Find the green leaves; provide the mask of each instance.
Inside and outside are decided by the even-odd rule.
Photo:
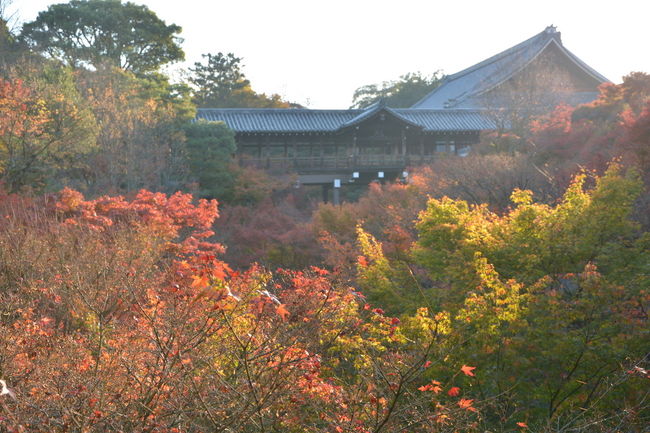
[[[384,100],[388,106],[396,108],[402,108],[411,106],[438,86],[442,79],[440,72],[437,71],[429,76],[423,75],[420,73],[410,73],[403,75],[397,80],[362,86],[355,90],[353,97],[353,103],[352,108],[365,108],[380,100]]]
[[[431,199],[416,224],[420,235],[413,255],[433,280],[450,284],[433,290],[441,293],[440,307],[452,312],[451,335],[459,345],[457,358],[481,365],[480,389],[482,397],[502,400],[495,409],[502,412],[501,419],[515,418],[523,407],[528,418],[541,426],[550,421],[560,426],[586,416],[595,419],[631,404],[623,396],[634,386],[615,377],[626,362],[643,359],[647,351],[647,302],[647,265],[650,261],[647,235],[638,237],[638,226],[630,217],[635,200],[641,193],[642,183],[636,170],[625,171],[617,164],[612,164],[602,177],[590,178],[583,174],[577,176],[555,206],[535,203],[530,191],[515,190],[512,196],[514,206],[502,214],[493,213],[483,206],[471,206],[462,200]]]
[[[554,207],[533,203],[530,192],[516,190],[512,196],[515,207],[502,216],[492,213],[484,206],[469,206],[466,202],[447,198],[430,200],[426,211],[422,212],[417,225],[420,235],[414,253],[419,263],[427,269],[432,278],[449,281],[458,286],[472,283],[476,279],[465,271],[476,253],[482,254],[502,276],[531,283],[545,276],[579,271],[590,261],[599,260],[611,244],[630,238],[636,226],[629,218],[634,201],[643,189],[638,174],[632,170],[623,174],[620,166],[612,164],[603,177],[597,179],[592,190],[585,190],[586,176],[577,176],[564,195],[559,204]]]
[[[199,196],[211,198],[217,198],[221,200],[228,200],[232,195],[236,176],[229,166],[232,162],[233,156],[236,150],[234,134],[223,122],[213,122],[200,121],[187,125],[184,129],[187,138],[186,145],[186,156],[191,175],[198,180],[200,191]]]
[[[237,108],[241,107],[260,108],[290,108],[291,104],[282,100],[280,96],[276,94],[269,96],[255,92],[252,88],[250,82],[245,76],[242,70],[241,59],[232,53],[225,54],[220,52],[216,54],[205,54],[201,57],[207,60],[206,64],[196,62],[190,70],[192,73],[189,78],[189,82],[195,87],[194,100],[198,107],[205,108]]]
[[[68,3],[50,5],[48,10],[40,13],[35,21],[25,24],[21,36],[25,40],[36,50],[60,60],[73,67],[91,66],[96,69],[107,65],[114,66],[137,73],[143,73],[153,71],[164,64],[184,59],[184,53],[179,45],[181,41],[177,35],[182,29],[175,24],[167,25],[145,6],[119,0],[73,0]]]

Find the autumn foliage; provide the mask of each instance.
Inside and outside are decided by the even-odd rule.
[[[136,74],[114,67],[68,69],[33,53],[7,66],[0,75],[0,432],[153,432],[425,433],[444,432],[645,433],[650,422],[650,323],[650,75],[632,72],[621,84],[604,84],[596,101],[576,107],[562,105],[542,116],[521,118],[516,132],[488,132],[467,157],[446,155],[425,166],[408,168],[408,177],[399,182],[371,183],[358,199],[338,205],[320,203],[321,195],[295,183],[289,174],[282,178],[237,164],[234,133],[223,124],[193,123],[192,89],[158,73]]]
[[[211,241],[209,229],[217,215],[216,201],[193,201],[190,195],[140,192],[131,199],[110,196],[87,201],[81,194],[68,188],[55,197],[30,200],[11,195],[1,196],[2,222],[0,226],[2,320],[0,324],[0,371],[15,399],[2,397],[1,423],[6,431],[88,432],[125,431],[185,432],[196,431],[350,431],[359,432],[392,431],[408,426],[411,431],[451,430],[458,425],[468,425],[477,414],[471,399],[462,399],[452,375],[431,379],[433,364],[440,365],[444,359],[442,321],[423,312],[403,322],[367,305],[362,295],[350,287],[333,284],[327,271],[320,269],[269,272],[258,267],[235,273],[217,257],[222,247]],[[419,389],[432,379],[445,393]],[[447,367],[460,373],[461,364]]]

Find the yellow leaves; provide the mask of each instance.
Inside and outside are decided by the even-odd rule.
[[[372,235],[367,232],[359,225],[357,227],[357,238],[362,251],[364,255],[363,260],[365,266],[359,261],[360,266],[367,267],[369,262],[370,261],[382,265],[386,265],[387,261],[382,250],[382,244],[375,239]]]
[[[529,190],[521,190],[517,187],[512,193],[510,197],[511,201],[517,205],[530,205],[533,201],[533,192]]]
[[[458,312],[456,319],[466,323],[473,323],[479,333],[488,334],[494,334],[505,323],[513,324],[521,321],[525,314],[530,296],[520,283],[514,280],[504,282],[495,269],[480,252],[476,252],[474,263],[475,271],[478,282],[477,290],[468,294],[465,300],[463,308]]]
[[[425,346],[433,334],[438,335],[447,335],[451,330],[451,319],[448,312],[438,312],[431,318],[427,307],[420,307],[413,316],[407,316],[402,318],[402,323],[400,329],[401,333],[409,340],[416,342]]]

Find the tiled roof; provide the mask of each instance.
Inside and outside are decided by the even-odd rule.
[[[385,102],[382,98],[381,100],[360,111],[359,109],[359,114],[341,126],[341,128],[346,128],[358,125],[381,111],[383,111],[396,118],[413,126],[423,128],[423,125],[418,124],[399,114],[396,109],[389,108],[385,104]]]
[[[494,124],[483,114],[477,110],[432,110],[410,109],[392,109],[382,106],[378,107],[374,105],[365,109],[331,110],[287,109],[198,109],[197,118],[212,121],[223,121],[236,132],[243,133],[302,133],[335,132],[360,123],[383,110],[409,124],[430,132],[441,131],[477,131],[494,129]]]
[[[474,98],[504,82],[520,71],[537,57],[551,44],[555,44],[565,56],[578,66],[583,72],[599,83],[610,81],[587,65],[562,45],[560,33],[553,26],[549,26],[542,32],[525,41],[479,63],[457,73],[445,77],[441,85],[415,104],[412,108],[425,108],[429,109],[444,108],[480,108]]]
[[[484,111],[459,109],[453,110],[448,109],[444,110],[436,109],[394,109],[403,118],[422,127],[426,131],[473,131],[492,130],[497,128],[494,123]]]
[[[357,116],[361,110],[321,110],[299,109],[206,109],[198,109],[196,118],[211,121],[223,121],[232,129],[237,132],[332,132],[336,131],[345,123]]]

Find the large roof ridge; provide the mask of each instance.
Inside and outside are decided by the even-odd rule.
[[[544,39],[544,43],[540,43],[541,50],[547,45],[550,40],[555,39],[558,44],[563,47],[560,34],[553,25],[547,27],[541,32],[511,47],[488,58],[478,63],[446,77],[450,81],[461,77],[476,70],[498,61],[517,52],[528,48],[535,43],[540,42]]]
[[[597,82],[601,83],[610,81],[589,66],[564,46],[561,39],[561,34],[553,25],[547,27],[541,32],[503,51],[465,69],[445,77],[439,86],[415,103],[411,108],[455,108],[459,106],[474,106],[473,100],[478,96],[490,91],[499,86],[527,67],[552,45],[558,49],[566,59],[580,69],[586,75]]]
[[[513,46],[490,57],[482,61],[453,74],[444,77],[439,86],[412,105],[412,108],[418,108],[419,105],[440,91],[444,89],[446,84],[466,76],[499,61],[530,48],[532,46],[539,45],[538,52],[532,57],[536,57],[548,44],[551,40],[555,40],[559,46],[563,48],[561,40],[561,33],[557,31],[555,26],[551,25],[546,27],[543,31]],[[455,100],[460,101],[475,94],[471,89],[466,89],[463,93],[456,95]]]

